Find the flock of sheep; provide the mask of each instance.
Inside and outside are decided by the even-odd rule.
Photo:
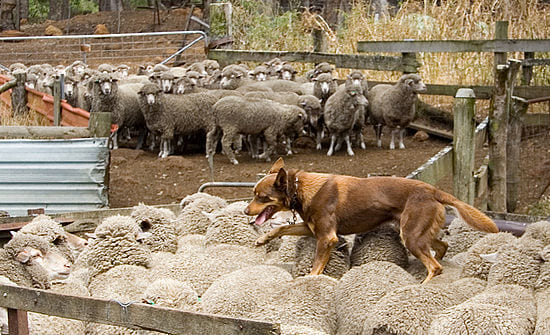
[[[48,92],[56,76],[63,72],[65,98],[72,105],[92,112],[111,112],[113,122],[119,125],[113,139],[113,148],[117,148],[120,136],[138,135],[136,148],[141,149],[148,144],[151,151],[158,149],[160,158],[175,153],[178,147],[198,138],[205,139],[206,157],[213,157],[221,141],[222,151],[232,163],[238,164],[235,153],[246,149],[253,158],[270,160],[280,145],[284,145],[284,154],[292,154],[292,141],[300,136],[309,135],[315,140],[317,149],[321,149],[323,138],[331,139],[327,155],[332,156],[345,142],[347,155],[354,155],[353,147],[367,148],[363,139],[363,128],[368,124],[372,124],[376,132],[379,148],[383,125],[391,129],[390,149],[395,149],[394,138],[399,134],[399,147],[404,149],[403,136],[405,128],[414,118],[417,94],[425,92],[427,88],[417,74],[403,75],[395,85],[377,85],[370,89],[361,71],[352,71],[343,84],[338,85],[333,73],[334,67],[326,63],[321,63],[303,77],[298,77],[292,65],[274,59],[251,70],[245,65],[234,64],[221,68],[216,61],[206,60],[183,67],[170,67],[160,64],[140,68],[137,73],[130,75],[128,66],[103,64],[93,69],[78,60],[68,66],[35,65],[27,67],[19,63],[10,65],[10,71],[26,71],[29,87]]]
[[[45,215],[40,215],[18,232],[0,251],[0,283],[43,288],[66,294],[97,297],[114,300],[122,305],[140,302],[195,312],[269,321],[280,323],[282,334],[435,334],[534,334],[550,334],[550,222],[542,221],[528,225],[521,238],[505,232],[490,234],[475,231],[457,218],[442,233],[442,239],[450,245],[443,260],[444,272],[426,284],[419,284],[426,275],[424,266],[406,251],[391,223],[363,235],[342,236],[323,274],[318,276],[306,275],[311,268],[315,246],[315,238],[287,236],[256,248],[254,241],[271,225],[286,224],[285,217],[279,214],[263,226],[255,226],[244,213],[245,201],[229,203],[223,199],[204,193],[195,193],[181,200],[178,213],[141,204],[135,207],[129,216],[118,215],[105,218],[85,239],[66,233],[60,224]],[[156,334],[149,331],[122,328],[30,313],[30,334]]]

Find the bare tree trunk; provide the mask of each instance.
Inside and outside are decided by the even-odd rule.
[[[70,4],[69,0],[51,0],[49,1],[50,5],[50,8],[48,18],[51,20],[61,20],[69,18],[69,14]]]
[[[16,28],[14,13],[13,12],[16,7],[16,0],[0,0],[0,30],[15,30]]]

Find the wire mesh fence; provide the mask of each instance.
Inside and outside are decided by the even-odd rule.
[[[175,31],[173,32],[135,33],[127,34],[50,36],[16,37],[0,38],[0,64],[7,66],[13,63],[20,62],[27,65],[48,63],[52,65],[68,65],[77,60],[85,61],[89,65],[97,65],[103,63],[118,63],[139,64],[147,62],[152,62],[156,63],[165,62],[189,63],[205,59],[205,45],[207,41],[206,34],[201,31]]]

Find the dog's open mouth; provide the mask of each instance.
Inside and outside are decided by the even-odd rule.
[[[275,212],[275,206],[268,206],[256,217],[255,222],[256,225],[261,225],[271,218]]]

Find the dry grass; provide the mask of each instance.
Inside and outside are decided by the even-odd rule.
[[[0,103],[0,125],[5,126],[49,126],[50,124],[49,120],[41,114],[34,111],[29,111],[28,115],[13,117],[12,114],[11,107],[1,102]]]
[[[401,9],[394,17],[375,20],[369,11],[369,0],[355,2],[352,10],[345,14],[344,23],[336,33],[336,41],[329,41],[328,52],[357,53],[357,41],[381,41],[410,39],[421,40],[450,40],[493,39],[495,22],[501,20],[509,21],[509,37],[513,39],[550,39],[550,5],[539,4],[538,0],[466,0],[442,1],[442,6],[435,6],[433,1],[404,1]],[[253,50],[312,51],[311,20],[305,15],[300,15],[296,12],[286,13],[280,16],[268,16],[270,10],[263,7],[254,0],[234,0],[235,9],[234,18],[236,43],[235,48]],[[423,63],[419,70],[420,75],[430,84],[489,85],[493,84],[493,53],[420,53],[417,58]],[[550,67],[535,67],[532,85],[550,85]],[[368,79],[394,82],[401,74],[397,72],[373,71],[364,71]],[[438,105],[451,105],[452,97],[429,97],[429,102]],[[310,69],[312,65],[296,64],[302,73]],[[337,70],[339,77],[344,77],[349,70]],[[537,53],[535,57],[550,58],[550,54]],[[524,58],[521,54],[508,54],[509,58]],[[482,102],[479,109],[484,110],[489,106]],[[253,11],[264,13],[254,16]]]

